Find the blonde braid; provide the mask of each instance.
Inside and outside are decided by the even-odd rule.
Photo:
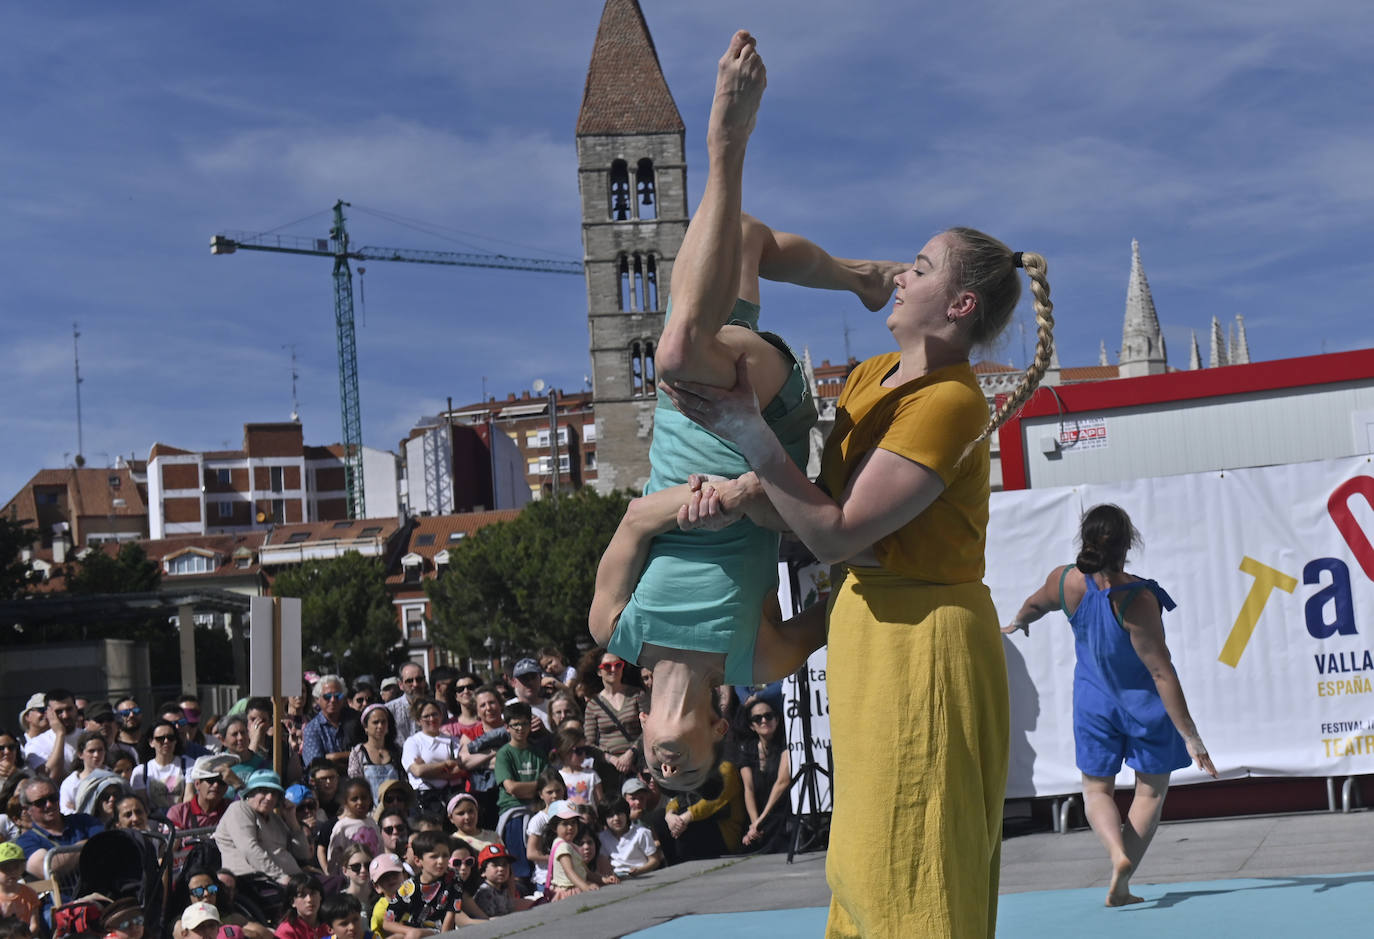
[[[1039,384],[1050,364],[1053,348],[1053,305],[1050,299],[1050,289],[1047,278],[1047,263],[1043,256],[1025,251],[1022,255],[1022,262],[1030,281],[1037,323],[1037,343],[1034,357],[1017,388],[1002,403],[978,438],[970,446],[969,450],[986,439],[1025,404]]]

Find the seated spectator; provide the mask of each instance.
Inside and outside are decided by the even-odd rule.
[[[134,698],[123,698],[115,703],[115,715],[117,719],[118,729],[115,743],[132,755],[136,763],[142,754],[143,739],[141,714],[142,710]]]
[[[407,771],[410,783],[416,794],[419,811],[443,810],[450,798],[459,791],[465,791],[468,774],[459,757],[459,741],[442,732],[444,713],[442,705],[432,698],[418,695],[412,706],[412,713],[420,728],[405,741],[402,750],[402,764]]]
[[[76,812],[94,816],[100,823],[102,828],[114,828],[116,819],[115,809],[118,799],[123,795],[133,791],[125,778],[110,770],[97,769],[84,779],[78,788],[75,802]]]
[[[111,754],[107,757],[110,770],[118,775],[127,783],[131,781],[133,771],[137,764],[135,757],[122,749]]]
[[[129,898],[122,898],[115,901],[104,908],[100,915],[98,935],[103,935],[107,939],[141,939],[148,931],[145,913],[136,900]],[[155,933],[157,924],[153,924]]]
[[[764,854],[786,850],[792,815],[788,793],[791,781],[790,757],[778,712],[769,699],[758,697],[750,700],[746,708],[751,729],[748,736],[740,743],[738,764],[749,825],[741,839],[744,846]]]
[[[479,852],[488,845],[500,843],[500,836],[494,831],[480,828],[478,821],[479,810],[476,798],[468,793],[459,793],[450,800],[447,807],[448,818],[454,827],[456,834],[472,846],[474,852]]]
[[[20,802],[30,827],[15,842],[25,852],[27,874],[36,879],[44,878],[44,861],[50,848],[82,844],[92,835],[102,830],[103,826],[92,816],[81,813],[67,815],[61,814],[57,789],[51,780],[40,777],[27,780],[19,786]],[[75,866],[78,856],[74,853],[62,857],[54,867],[54,874],[60,875]]]
[[[373,884],[380,896],[372,908],[370,925],[373,932],[382,937],[397,937],[401,939],[418,939],[429,934],[428,930],[389,920],[387,914],[391,900],[396,897],[400,886],[406,881],[410,873],[404,866],[399,856],[393,853],[386,853],[374,858],[369,867],[369,873]]]
[[[230,753],[197,758],[189,773],[192,792],[190,798],[172,806],[166,813],[167,820],[176,828],[181,830],[217,826],[231,801],[227,798],[228,786],[227,778],[234,758]]]
[[[385,921],[428,930],[449,931],[457,925],[466,925],[486,917],[470,898],[465,897],[455,874],[449,867],[450,850],[443,832],[418,832],[412,840],[412,849],[418,862],[416,873],[400,885],[395,896],[389,902]]]
[[[571,691],[564,689],[555,693],[549,701],[549,710],[552,729],[555,733],[564,726],[565,722],[571,720],[576,721],[584,727],[582,709],[576,698]]]
[[[41,914],[42,902],[38,894],[22,882],[25,865],[24,851],[15,842],[0,843],[0,916],[13,917],[28,925],[32,934],[38,935],[43,926]]]
[[[115,809],[115,828],[146,832],[152,831],[149,824],[149,809],[141,793],[133,792],[127,792],[120,796],[116,802]]]
[[[0,729],[0,795],[4,795],[4,799],[0,801],[0,811],[4,811],[5,803],[20,779],[24,778],[27,771],[22,758],[22,745],[16,736]]]
[[[302,761],[311,768],[321,759],[331,761],[338,772],[346,766],[351,748],[357,741],[352,739],[356,730],[357,713],[351,710],[346,701],[346,685],[339,675],[325,675],[315,682],[313,691],[318,711],[303,727]]]
[[[608,856],[604,855],[601,850],[599,839],[590,824],[586,824],[574,843],[589,872],[589,881],[599,885],[610,885],[618,883],[619,879],[614,873]]]
[[[81,782],[90,776],[93,771],[106,768],[107,744],[105,739],[99,732],[83,731],[77,738],[75,749],[77,756],[77,761],[72,769],[62,781],[59,792],[62,811],[69,814],[76,811],[76,794]]]
[[[449,865],[465,895],[472,898],[480,885],[481,879],[478,873],[477,858],[477,848],[459,836],[454,835],[449,837],[450,856]]]
[[[610,762],[623,777],[633,772],[637,762],[635,747],[643,734],[639,716],[647,709],[642,690],[626,682],[627,663],[615,654],[602,650],[597,666],[596,677],[587,676],[588,683],[599,677],[602,688],[599,693],[590,697],[584,712],[584,726],[588,743],[605,753]]]
[[[75,766],[76,760],[75,742],[77,729],[77,711],[74,696],[66,689],[54,688],[44,694],[44,705],[48,729],[25,743],[25,756],[29,768],[42,772],[54,781],[60,783],[68,771]]]
[[[183,912],[173,929],[173,939],[216,939],[221,926],[220,912],[215,905],[205,902],[193,902]]]
[[[328,929],[327,935],[335,939],[376,939],[371,930],[364,925],[362,915],[364,905],[358,898],[348,893],[336,893],[324,899],[320,906],[319,918],[321,925]]]
[[[368,860],[382,849],[383,834],[380,827],[370,814],[373,807],[371,789],[366,779],[354,778],[347,781],[343,788],[344,798],[340,816],[334,824],[329,837],[322,845],[325,864],[322,868],[326,873],[337,874],[342,873],[345,850],[354,845],[361,845],[368,850]]]
[[[310,858],[309,846],[293,807],[287,807],[282,800],[283,791],[278,775],[270,770],[259,770],[246,781],[241,799],[227,807],[213,837],[220,850],[224,867],[237,876],[260,874],[284,885]]]
[[[45,693],[37,692],[29,697],[20,716],[20,724],[23,731],[23,736],[21,740],[21,751],[25,750],[29,742],[40,736],[49,729]]]
[[[353,691],[348,700],[350,705],[355,712],[361,715],[366,708],[375,703],[379,703],[380,698],[369,675],[355,678]]]
[[[261,920],[266,919],[257,906],[250,901],[240,901],[237,892],[237,878],[229,871],[221,869],[213,873],[201,870],[193,872],[187,881],[189,896],[194,900],[212,903],[220,912],[221,925],[238,927],[248,939],[273,939],[273,930]],[[230,939],[221,935],[220,939]]]
[[[338,816],[340,808],[339,792],[340,772],[332,759],[319,757],[307,765],[308,784],[317,799],[319,808],[325,817],[333,819]]]
[[[344,880],[343,892],[353,896],[362,904],[362,908],[368,912],[369,916],[378,896],[370,876],[370,866],[375,854],[361,843],[352,842],[341,851],[341,870]]]
[[[452,689],[457,673],[456,669],[448,666],[438,666],[430,671],[429,679],[433,698],[443,706],[445,712],[441,723],[447,723],[455,713],[456,705],[452,695]]]
[[[471,790],[479,801],[479,822],[484,827],[493,827],[497,822],[499,813],[497,807],[499,790],[495,783],[494,760],[497,751],[509,741],[509,733],[504,726],[502,696],[493,688],[484,686],[477,689],[473,694],[479,724],[464,731],[463,736],[468,745],[460,751],[460,758],[470,775]]]
[[[215,722],[203,712],[198,695],[184,693],[176,700],[187,723],[187,733],[184,739],[188,745],[194,743],[212,752],[218,752],[222,747],[222,742],[211,732]]]
[[[400,779],[402,774],[401,751],[395,739],[394,721],[389,710],[380,704],[370,704],[363,710],[360,723],[364,735],[363,740],[355,745],[350,752],[347,765],[349,777],[362,777],[369,782],[374,802],[380,801],[382,785],[388,781]]]
[[[511,858],[500,844],[492,844],[483,848],[478,857],[479,876],[483,879],[474,896],[474,900],[480,909],[490,918],[528,909],[533,905],[532,901],[520,895],[511,872]]]
[[[377,819],[382,835],[382,853],[389,853],[403,858],[407,853],[407,845],[411,833],[407,819],[403,812],[384,812]]]
[[[380,699],[382,703],[389,703],[402,695],[401,687],[399,678],[390,676],[382,680],[380,687]]]
[[[625,780],[621,787],[621,794],[629,806],[631,821],[637,821],[657,834],[658,829],[662,826],[664,811],[661,794],[658,790],[656,782],[650,777],[634,776]]]
[[[464,671],[456,673],[450,688],[450,696],[446,703],[449,711],[449,719],[443,726],[443,732],[455,737],[472,738],[472,732],[480,727],[481,721],[476,709],[476,693],[480,684],[476,676],[469,672]]]
[[[329,927],[318,919],[322,896],[321,884],[314,874],[300,871],[289,878],[285,885],[288,905],[287,911],[274,931],[276,939],[322,939],[329,934]]]
[[[113,709],[106,701],[96,701],[86,709],[84,730],[97,733],[106,741],[107,759],[115,753],[122,750],[127,752],[137,760],[137,751],[135,747],[120,743],[118,739],[119,724]]]
[[[721,762],[696,791],[689,793],[676,793],[666,806],[664,821],[670,840],[660,840],[665,851],[674,862],[718,857],[739,852],[746,816],[740,775],[732,762]]]
[[[163,812],[185,797],[187,775],[194,762],[193,758],[182,753],[182,741],[175,723],[161,718],[153,727],[149,738],[152,746],[152,758],[138,765],[133,771],[130,782],[134,789],[143,793],[150,808]]]
[[[374,818],[380,822],[383,813],[398,812],[405,819],[409,819],[414,802],[413,794],[407,782],[403,780],[388,780],[379,787],[373,811]]]
[[[578,811],[570,803],[564,802],[551,811],[550,824],[544,835],[544,848],[549,857],[549,887],[545,893],[551,900],[561,900],[580,893],[599,889],[599,885],[593,882],[586,864],[576,846],[577,839],[586,830],[586,825]]]
[[[638,822],[631,820],[629,806],[623,796],[606,804],[602,809],[603,829],[599,835],[603,855],[608,858],[613,872],[620,879],[636,877],[661,867],[663,863],[663,857],[650,830]]]
[[[167,701],[158,708],[159,719],[172,725],[179,737],[177,753],[185,756],[192,760],[211,753],[210,749],[197,741],[198,727],[193,725],[177,701]],[[152,753],[157,754],[155,745]],[[197,709],[197,722],[200,714]]]

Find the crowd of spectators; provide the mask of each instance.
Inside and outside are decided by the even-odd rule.
[[[720,689],[721,719],[733,724],[715,773],[694,793],[663,791],[644,765],[639,716],[648,709],[648,674],[600,648],[591,650],[574,667],[559,650],[545,648],[485,682],[472,672],[405,664],[394,678],[317,676],[302,695],[286,699],[277,720],[269,698],[243,698],[225,715],[204,714],[195,695],[167,701],[148,713],[135,698],[92,702],[58,687],[29,698],[13,733],[0,729],[0,939],[91,934],[116,939],[297,939],[392,937],[408,939],[549,903],[686,861],[749,851],[785,851],[791,827],[788,748],[781,731],[781,689]],[[154,859],[145,878],[125,878],[119,888],[82,896],[88,853],[107,850],[110,830],[144,847]]]

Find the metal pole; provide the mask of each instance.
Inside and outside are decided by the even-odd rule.
[[[551,387],[549,391],[550,437],[552,484],[551,496],[556,499],[559,494],[559,485],[558,444],[557,437],[558,433],[557,414],[557,390]]]
[[[273,597],[272,602],[273,613],[272,620],[272,699],[273,715],[272,752],[273,768],[280,780],[283,770],[283,736],[282,719],[284,710],[282,696],[281,678],[282,656],[282,619],[280,598]]]

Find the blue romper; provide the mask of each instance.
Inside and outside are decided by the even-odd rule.
[[[745,518],[719,531],[674,529],[653,538],[644,570],[607,644],[607,650],[636,665],[644,642],[668,648],[725,653],[724,683],[746,685],[754,683],[754,651],[763,601],[777,590],[779,536]],[[735,478],[750,470],[738,448],[687,419],[659,390],[650,453],[651,474],[645,493],[684,483],[692,472]],[[809,448],[809,432],[818,414],[800,363],[777,336],[763,331],[759,333],[792,361],[791,374],[761,413],[795,463],[804,468]],[[757,330],[759,305],[740,299],[735,304],[730,322]]]
[[[1078,768],[1088,776],[1112,777],[1119,773],[1123,759],[1137,772],[1161,774],[1185,767],[1192,763],[1184,743],[1167,714],[1150,673],[1134,649],[1128,633],[1111,604],[1112,593],[1127,593],[1126,605],[1142,588],[1153,592],[1163,611],[1173,610],[1177,605],[1154,580],[1142,580],[1105,589],[1098,587],[1092,575],[1085,575],[1086,593],[1076,610],[1070,615],[1064,603],[1063,583],[1069,567],[1059,581],[1061,607],[1069,618],[1075,637],[1076,661],[1073,696],[1073,717]]]

